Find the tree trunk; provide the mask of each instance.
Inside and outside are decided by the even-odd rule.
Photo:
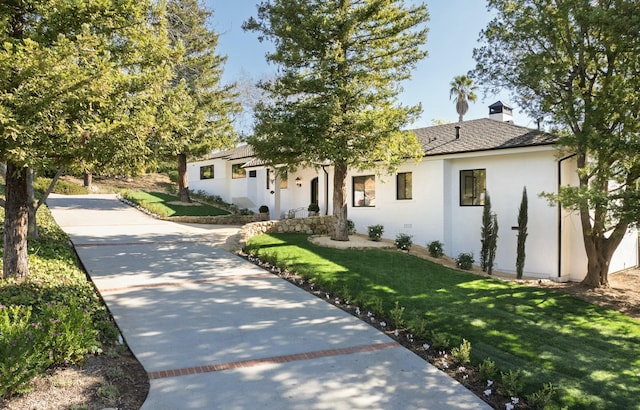
[[[92,188],[92,173],[87,171],[84,173],[83,182],[83,186],[89,190],[90,192]]]
[[[189,192],[188,184],[187,163],[187,159],[186,154],[177,154],[178,168],[178,190],[180,201],[189,203],[192,202]]]
[[[27,168],[18,168],[9,161],[7,167],[5,192],[6,198],[5,210],[4,233],[3,278],[15,277],[19,279],[26,277],[29,273],[27,255],[27,234],[28,212],[27,177]]]
[[[35,181],[35,171],[31,168],[27,168],[27,193],[28,215],[28,223],[27,234],[29,238],[34,239],[39,239],[39,234],[37,224],[37,204],[35,198],[34,179]]]
[[[335,219],[335,225],[334,232],[331,238],[332,240],[341,241],[349,241],[348,234],[347,215],[346,188],[347,166],[343,163],[336,163],[334,167],[334,184],[333,207],[333,212]]]

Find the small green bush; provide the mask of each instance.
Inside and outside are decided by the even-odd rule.
[[[261,205],[259,208],[259,213],[269,213],[269,207],[266,205]]]
[[[352,235],[356,234],[356,232],[355,223],[351,220],[347,220],[347,225],[348,235]]]
[[[470,363],[471,359],[471,346],[470,342],[463,338],[461,345],[452,349],[451,352],[452,357],[460,364],[466,364]]]
[[[518,397],[521,393],[523,388],[522,373],[520,370],[510,370],[507,372],[501,372],[501,386],[498,391],[502,394],[509,397]]]
[[[431,344],[434,348],[439,349],[445,349],[445,350],[449,348],[449,339],[447,334],[445,333],[437,332],[433,331],[431,335]]]
[[[316,203],[311,203],[308,207],[308,211],[311,212],[319,212],[320,210],[319,205]]]
[[[411,235],[401,233],[396,236],[395,243],[394,241],[395,245],[398,249],[403,250],[409,251],[413,243]]]
[[[402,328],[404,326],[405,322],[404,318],[405,308],[404,306],[400,306],[398,301],[395,302],[395,306],[390,312],[391,318],[396,329]]]
[[[178,182],[178,175],[179,175],[177,170],[170,170],[172,171],[168,171],[167,174],[171,182],[176,183]]]
[[[427,245],[430,256],[431,256],[435,258],[439,258],[443,256],[444,254],[443,248],[443,244],[439,241],[436,240],[429,243]]]
[[[472,266],[475,261],[472,253],[460,253],[457,258],[456,261],[456,266],[460,269],[467,270],[471,270]]]
[[[495,362],[489,358],[487,358],[479,364],[478,369],[479,373],[479,377],[483,380],[494,380],[498,374],[498,370],[497,370]]]
[[[381,240],[384,229],[383,225],[377,224],[379,225],[374,225],[368,226],[368,234],[369,238],[373,241],[379,241]]]
[[[550,383],[544,385],[542,389],[527,396],[527,403],[532,409],[537,410],[543,410],[549,408],[553,401],[556,393],[555,387]]]

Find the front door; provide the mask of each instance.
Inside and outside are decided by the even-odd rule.
[[[319,181],[318,177],[311,179],[310,190],[311,188],[311,192],[310,199],[311,197],[310,203],[318,204],[318,187]]]

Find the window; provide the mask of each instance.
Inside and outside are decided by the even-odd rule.
[[[280,189],[287,189],[288,187],[288,172],[284,170],[280,170],[282,171],[279,171],[280,175]]]
[[[200,169],[200,180],[211,179],[215,178],[214,177],[214,165],[209,165],[205,166],[201,166]]]
[[[353,177],[353,207],[371,207],[375,206],[375,175],[369,175],[367,176],[359,176]]]
[[[483,206],[484,202],[486,186],[486,169],[477,169],[475,170],[464,170],[460,171],[460,206]]]
[[[403,173],[397,173],[397,193],[396,200],[403,200],[412,199],[412,172],[407,172]]]
[[[246,171],[243,167],[242,169],[242,164],[233,164],[232,167],[232,179],[237,179],[246,178]]]
[[[256,178],[257,174],[257,171],[255,170],[250,170],[249,173],[249,177],[252,178]]]

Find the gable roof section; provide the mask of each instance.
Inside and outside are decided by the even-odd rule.
[[[474,120],[415,129],[413,131],[423,148],[425,156],[439,155],[523,147],[547,145],[553,145],[558,141],[558,137],[544,132],[504,122],[484,118]],[[456,126],[460,126],[459,138],[456,138]]]

